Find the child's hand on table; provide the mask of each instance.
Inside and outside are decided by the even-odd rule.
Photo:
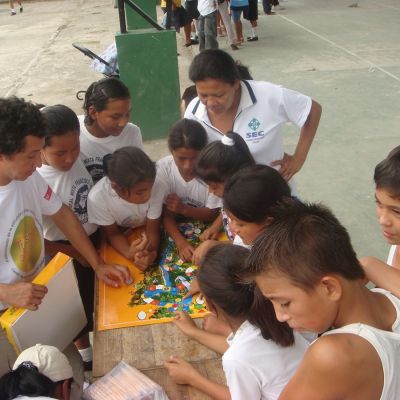
[[[184,297],[184,299],[185,299],[196,294],[200,292],[200,288],[198,284],[197,278],[195,277],[194,277],[191,282],[190,287],[188,291]]]
[[[130,245],[130,246],[127,259],[134,260],[135,256],[138,252],[141,252],[147,249],[149,242],[147,236],[145,232],[141,233],[141,237],[133,241]]]
[[[219,242],[215,240],[206,240],[197,247],[194,251],[192,258],[192,263],[195,265],[199,266],[202,260],[210,248],[211,248],[221,242]]]
[[[182,311],[177,311],[175,314],[175,319],[174,317],[173,323],[186,335],[190,337],[195,333],[195,331],[199,329],[192,319],[191,318],[186,312]]]
[[[183,239],[178,242],[176,242],[176,245],[178,249],[179,253],[181,259],[186,262],[188,261],[192,261],[192,257],[195,250],[193,246],[187,241]]]
[[[170,357],[164,364],[164,365],[173,381],[178,384],[189,384],[193,381],[193,377],[200,373],[189,363],[179,358],[174,356],[170,356]]]
[[[199,239],[203,242],[207,240],[217,240],[219,233],[220,232],[219,227],[215,228],[212,226],[210,226],[210,227],[204,230],[199,237]]]
[[[94,270],[99,280],[103,281],[108,285],[114,287],[119,287],[122,285],[130,285],[133,281],[128,268],[126,266],[118,265],[98,264]]]
[[[149,250],[145,249],[147,250],[140,251],[135,254],[133,262],[142,272],[144,271],[156,260],[157,256],[157,252],[153,250]]]

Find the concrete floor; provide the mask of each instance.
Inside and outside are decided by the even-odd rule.
[[[388,248],[381,234],[375,217],[372,175],[374,166],[399,142],[400,126],[399,96],[400,92],[400,0],[359,0],[282,0],[281,4],[287,8],[273,16],[259,15],[259,41],[246,44],[231,54],[249,66],[255,79],[272,81],[308,94],[323,105],[323,115],[318,133],[305,166],[296,178],[301,198],[311,201],[321,201],[331,207],[350,232],[355,247],[359,255],[372,255],[385,258]],[[24,13],[10,18],[7,4],[0,4],[0,96],[18,95],[45,104],[65,103],[81,114],[82,103],[75,99],[75,92],[84,88],[102,76],[89,68],[90,61],[72,47],[71,42],[78,42],[99,54],[113,39],[114,34],[119,28],[117,11],[111,7],[111,0],[55,0],[25,2]],[[182,38],[178,36],[179,65],[182,89],[188,85],[187,70],[196,49],[182,47]],[[149,154],[155,159],[167,153],[164,139],[145,143]],[[297,130],[288,125],[284,130],[287,151],[291,151],[297,140]],[[229,49],[224,39],[220,39],[220,48]]]

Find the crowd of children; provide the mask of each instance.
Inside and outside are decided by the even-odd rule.
[[[188,294],[200,291],[205,298],[211,315],[201,329],[182,311],[177,312],[174,323],[184,334],[221,354],[226,386],[211,381],[182,359],[172,356],[164,364],[175,383],[192,385],[215,399],[374,399],[395,400],[400,388],[398,374],[400,342],[400,246],[400,149],[396,148],[375,168],[377,214],[385,237],[392,247],[387,264],[372,257],[357,259],[346,230],[329,210],[322,205],[308,204],[297,199],[292,177],[303,166],[317,129],[321,113],[320,105],[307,96],[269,83],[244,79],[237,65],[229,55],[219,50],[205,50],[193,59],[189,74],[197,90],[186,106],[185,117],[171,127],[168,138],[169,155],[155,162],[144,152],[140,128],[129,122],[132,107],[128,88],[116,78],[106,78],[92,84],[85,94],[84,115],[79,116],[62,104],[40,108],[19,98],[0,99],[0,205],[3,217],[2,238],[0,242],[0,313],[11,305],[36,310],[47,293],[47,287],[30,283],[50,257],[59,251],[72,256],[88,323],[74,342],[88,368],[92,358],[88,334],[93,328],[93,293],[95,276],[114,287],[132,283],[126,267],[106,265],[95,251],[101,237],[143,271],[157,260],[162,228],[173,239],[182,259],[200,266]],[[25,380],[43,383],[44,390],[35,394],[76,400],[81,393],[68,390],[76,371],[72,356],[67,355],[70,363],[59,380],[53,381],[30,360],[15,364],[13,371],[0,379],[0,392],[8,382],[14,382],[20,396],[35,396],[26,391]],[[201,244],[195,249],[178,230],[178,223],[183,219],[202,220],[210,225],[200,235]],[[280,125],[290,121],[300,128],[300,137],[293,155],[284,153]],[[4,333],[0,332],[0,373],[5,374],[15,357]],[[139,238],[130,243],[125,232],[139,227],[143,229]],[[381,288],[371,290],[364,286],[368,278]],[[221,231],[226,232],[226,241],[218,241]]]

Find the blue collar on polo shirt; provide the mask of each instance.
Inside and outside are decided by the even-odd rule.
[[[235,119],[239,115],[242,110],[249,107],[253,105],[258,101],[253,90],[249,82],[245,80],[240,81],[241,87],[241,97],[236,116]],[[192,110],[192,114],[196,116],[200,120],[206,123],[211,126],[211,122],[209,120],[206,108],[203,103],[202,104],[199,98]]]

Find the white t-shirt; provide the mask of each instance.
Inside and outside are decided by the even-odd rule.
[[[307,349],[308,344],[299,334],[295,333],[295,345],[286,348],[278,345],[271,340],[266,340],[262,337],[260,329],[245,321],[235,333],[230,335],[227,340],[230,347],[224,354],[222,358],[222,363],[232,400],[240,400],[249,399],[253,400],[262,399],[277,399],[299,365]]]
[[[258,81],[241,81],[241,97],[232,130],[240,135],[246,142],[252,155],[258,164],[270,165],[274,161],[282,159],[284,154],[283,139],[281,133],[281,126],[289,121],[301,128],[308,118],[311,108],[312,102],[311,98],[295,91],[268,82]],[[209,142],[221,139],[223,133],[213,126],[208,117],[206,108],[200,101],[197,96],[187,107],[184,117],[194,119],[202,124],[207,131]],[[290,184],[294,190],[294,184]]]
[[[102,226],[108,226],[115,223],[119,226],[129,228],[133,228],[141,226],[145,224],[149,206],[149,202],[142,204],[134,204],[126,201],[118,196],[118,194],[112,189],[110,180],[106,177],[104,177],[98,182],[97,182],[89,193],[88,202],[88,208],[89,222]]]
[[[206,16],[210,14],[215,11],[216,11],[216,4],[217,0],[198,0],[198,7],[197,5],[198,10],[201,15],[202,16]]]
[[[195,207],[206,207],[211,209],[220,208],[222,204],[221,199],[209,192],[207,185],[202,181],[195,178],[188,182],[183,179],[175,163],[172,154],[163,158],[157,162],[157,176],[152,193],[152,198],[150,207],[152,216],[155,219],[161,217],[163,203],[168,195],[172,193],[176,193],[183,203]]]
[[[59,211],[62,205],[61,201],[36,171],[24,181],[13,181],[4,186],[0,186],[0,207],[1,213],[0,238],[0,283],[11,284],[23,281],[31,281],[44,266],[44,246],[42,220],[42,215],[52,215]],[[0,303],[0,309],[8,306]]]
[[[103,167],[103,159],[104,155],[109,154],[120,148],[127,146],[132,146],[137,147],[143,150],[142,135],[139,127],[131,123],[128,123],[119,136],[110,136],[103,138],[98,138],[89,133],[84,123],[84,116],[82,115],[78,117],[80,124],[80,156],[83,162],[93,179],[94,184],[104,176]]]
[[[43,178],[66,205],[70,207],[78,218],[87,234],[90,235],[96,231],[97,226],[88,222],[87,203],[87,199],[89,192],[93,185],[92,179],[81,160],[77,160],[69,171],[64,172],[56,169],[49,165],[43,165],[37,170]],[[43,229],[45,239],[52,241],[61,240],[66,240],[65,236],[54,223],[50,217],[43,216]]]

